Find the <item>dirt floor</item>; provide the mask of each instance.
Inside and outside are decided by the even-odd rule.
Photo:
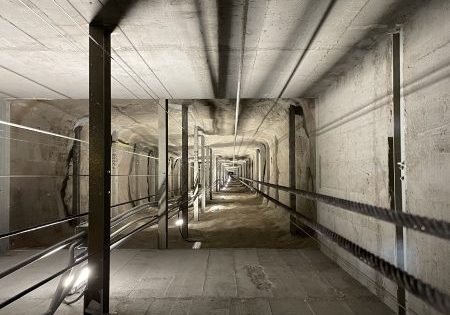
[[[267,205],[266,200],[249,191],[245,186],[232,182],[218,193],[213,193],[213,200],[208,200],[205,212],[200,214],[200,222],[194,222],[191,208],[189,227],[189,241],[201,241],[203,248],[300,248],[311,247],[315,244],[313,240],[296,235],[291,235],[289,231],[289,215],[282,209]],[[157,228],[153,227],[140,233],[120,247],[124,248],[157,248]],[[169,248],[191,248],[193,244],[182,239],[179,229],[174,223],[176,218],[170,221],[169,232]]]

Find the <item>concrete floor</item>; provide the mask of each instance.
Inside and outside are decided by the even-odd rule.
[[[148,230],[129,241],[125,246],[112,252],[111,261],[111,312],[119,314],[327,314],[392,314],[390,310],[365,288],[319,251],[312,241],[289,235],[289,219],[282,210],[270,207],[261,199],[238,185],[230,185],[226,190],[216,194],[199,221],[190,223],[190,231],[204,242],[201,250],[185,249],[193,245],[179,238],[178,227],[172,226],[172,249],[166,250],[150,249],[156,236],[154,229]],[[10,276],[0,280],[0,299],[3,300],[63,268],[67,260],[67,250],[63,250],[20,271],[20,276]],[[2,310],[0,314],[44,314],[57,284],[55,280]],[[0,271],[32,254],[35,250],[16,250],[0,257]],[[73,305],[60,307],[57,314],[82,314],[82,300]],[[260,248],[248,248],[252,245]]]
[[[191,250],[129,250],[119,249],[112,254],[111,288],[111,311],[118,314],[314,314],[392,314],[392,312],[367,290],[349,276],[317,249],[213,249]],[[45,276],[63,264],[64,256],[62,252],[50,262],[40,262],[25,271],[22,278],[6,278],[1,281],[0,298],[4,299],[20,288],[38,279],[38,274]],[[46,309],[55,286],[52,283],[2,310],[0,314],[42,314]],[[15,251],[0,260],[2,268],[9,264],[22,258],[28,252],[22,251]],[[71,307],[62,306],[57,314],[81,314],[82,300]]]
[[[240,186],[230,186],[213,195],[213,200],[208,202],[204,213],[200,213],[200,221],[194,222],[191,208],[189,223],[189,239],[202,241],[202,248],[306,248],[316,243],[309,238],[302,238],[289,233],[289,214],[282,209],[271,206],[262,198],[252,193],[246,187]],[[153,227],[142,232],[123,244],[121,248],[136,249],[157,249],[157,228]],[[178,227],[174,224],[176,217],[169,224],[169,248],[175,248],[179,249],[192,247],[192,243],[188,243],[182,240]]]

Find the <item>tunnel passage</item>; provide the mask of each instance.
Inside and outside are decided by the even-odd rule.
[[[145,1],[3,0],[0,18],[0,314],[134,314],[138,313],[243,314],[450,314],[450,286],[449,147],[449,21],[450,3],[446,0],[357,0],[351,1],[321,0]]]

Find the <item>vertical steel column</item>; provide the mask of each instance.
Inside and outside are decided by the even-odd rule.
[[[199,171],[198,150],[198,126],[195,126],[194,131],[194,173],[193,171],[194,178],[194,182],[195,184],[199,176]],[[199,221],[199,196],[194,199],[194,221]]]
[[[209,169],[208,167],[209,173],[208,171],[209,177],[209,199],[212,200],[213,198],[213,167],[212,160],[213,162],[212,153],[212,149],[213,148],[209,147]]]
[[[110,178],[111,156],[111,63],[110,56],[111,50],[110,31],[103,27],[90,25],[89,32],[91,38],[89,42],[89,175],[89,206],[88,251],[89,257],[88,264],[90,273],[84,298],[84,314],[105,314],[109,312],[110,245]]]
[[[159,163],[157,159],[155,159],[154,162],[154,167],[153,186],[153,190],[155,197],[154,196],[154,201],[157,201],[159,197],[158,198],[159,188],[159,167]],[[156,157],[156,153],[155,151],[155,155]]]
[[[212,173],[212,186],[214,186],[214,191],[216,192],[218,191],[217,186],[217,156],[216,156],[212,158],[212,162],[213,162],[211,169]],[[212,148],[211,150],[211,156],[212,154]]]
[[[182,146],[181,169],[181,207],[182,217],[184,224],[182,225],[181,232],[184,238],[188,238],[188,195],[189,187],[188,189],[189,172],[188,149],[188,105],[182,105]]]
[[[206,202],[206,190],[207,192],[206,181],[207,176],[206,173],[206,167],[205,148],[205,137],[203,134],[201,137],[201,160],[202,158],[201,165],[202,169],[201,170],[201,175],[202,182],[201,180],[202,192],[202,197],[201,210],[203,214],[205,212]]]
[[[188,182],[189,189],[192,189],[193,185],[193,164],[194,163],[190,162],[188,164],[189,169],[188,174],[189,177]]]
[[[255,170],[256,180],[260,181],[260,166],[259,168],[260,160],[260,153],[259,149],[256,149],[256,168]],[[260,190],[260,185],[261,184],[257,183],[257,189]]]
[[[0,179],[0,233],[6,233],[10,231],[10,178],[8,177]],[[0,174],[7,176],[10,175],[11,158],[10,151],[10,126],[6,125],[2,125],[1,129],[4,131],[2,133],[5,138],[0,140]],[[0,119],[7,122],[10,122],[10,103],[4,100],[0,99]],[[9,248],[9,239],[0,240],[0,254],[6,252]]]
[[[289,156],[289,187],[296,189],[296,170],[295,147],[295,111],[293,106],[291,105],[289,109],[289,127],[288,125],[289,130],[288,139],[289,146],[288,150]],[[289,197],[290,201],[290,208],[296,212],[296,195],[291,193]]]
[[[289,121],[288,126],[289,130],[288,137],[288,142],[289,148],[288,146],[289,160],[289,187],[296,189],[296,170],[295,147],[295,108],[291,105],[289,108]],[[298,233],[298,229],[295,224],[295,218],[290,214],[290,233]],[[290,208],[294,211],[296,211],[296,195],[291,193],[289,196],[290,203],[289,201]]]
[[[75,141],[73,145],[73,158],[72,181],[72,214],[74,215],[80,213],[80,157],[81,145],[79,141]],[[81,134],[82,126],[78,126],[74,128],[75,139],[81,139]]]
[[[219,192],[221,188],[221,162],[218,161],[218,157],[217,159],[216,164],[216,179],[217,181],[216,186],[217,190],[215,191]]]
[[[168,99],[164,100],[160,100],[160,105],[158,108],[158,128],[159,132],[158,151],[158,172],[159,176],[158,183],[158,214],[159,218],[158,225],[158,249],[164,249],[168,248]]]
[[[392,35],[393,69],[393,103],[394,125],[393,142],[394,166],[394,184],[395,206],[395,211],[403,212],[402,203],[403,198],[402,193],[402,162],[401,145],[402,141],[401,136],[401,66],[400,37],[400,33],[395,33]],[[397,267],[404,269],[404,243],[403,228],[396,225],[396,259]],[[397,301],[399,305],[398,314],[405,314],[405,307],[406,303],[405,296],[405,288],[399,286],[397,289]]]
[[[149,158],[153,155],[151,155],[151,151],[149,150],[148,154],[147,163],[147,175],[151,175],[155,173],[152,170],[152,163],[153,159]],[[148,176],[147,179],[147,190],[148,202],[151,202],[151,197],[150,197],[152,194],[151,186],[152,176]]]

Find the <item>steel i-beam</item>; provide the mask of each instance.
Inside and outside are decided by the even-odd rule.
[[[181,169],[181,210],[183,222],[181,232],[184,238],[188,238],[188,193],[189,189],[188,185],[189,177],[189,171],[188,148],[188,105],[182,105],[182,146]]]
[[[158,169],[159,177],[158,184],[159,190],[158,199],[158,214],[159,218],[158,225],[158,249],[164,249],[168,248],[168,99],[164,100],[160,100],[160,105],[158,108],[158,128],[159,132],[158,151]]]
[[[111,162],[111,62],[110,58],[111,48],[111,42],[110,31],[104,27],[91,25],[88,30],[91,37],[89,44],[89,178],[89,205],[88,252],[89,256],[88,263],[90,273],[84,298],[84,314],[105,314],[109,312],[109,293],[110,259],[109,245],[110,241],[110,172]]]
[[[199,173],[198,149],[198,126],[195,126],[194,131],[194,170],[193,174],[194,176],[194,183],[197,181]],[[197,196],[194,200],[194,221],[199,221],[199,201]]]
[[[203,214],[205,212],[206,204],[206,193],[207,189],[206,184],[206,177],[207,179],[206,172],[206,168],[205,147],[205,137],[203,134],[201,137],[201,177],[202,195],[201,210]]]

